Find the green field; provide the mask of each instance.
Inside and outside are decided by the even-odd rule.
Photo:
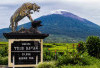
[[[51,52],[55,52],[56,49],[56,52],[66,52],[64,51],[72,52],[74,49],[77,54],[76,46],[77,48],[78,43],[50,43],[44,43],[43,47],[44,45],[44,49],[46,49],[50,51]],[[79,64],[74,65],[68,64],[70,65],[63,65],[59,68],[100,68],[100,59],[95,58],[88,55],[86,51],[85,53],[81,55],[82,57],[88,60],[90,64],[88,65],[77,65]],[[73,44],[74,44],[74,48],[73,45]]]
[[[63,51],[67,50],[68,52],[72,52],[73,50],[73,48],[76,52],[76,45],[79,43],[44,43],[43,47],[49,49],[51,51],[56,51],[54,50],[62,52]],[[74,44],[74,47],[73,46]]]
[[[44,49],[44,52],[46,48],[47,50],[45,51],[56,52],[54,51],[59,52],[66,52],[64,51],[72,52],[74,50],[77,54],[76,46],[77,48],[78,43],[44,43],[43,45]],[[88,65],[77,65],[79,64],[73,65],[72,64],[64,65],[60,66],[60,68],[100,68],[100,59],[95,58],[88,55],[86,51],[85,53],[81,55],[82,57],[88,60],[90,64]],[[8,49],[8,42],[0,42],[0,65],[7,65],[7,59],[8,61],[7,57],[8,53],[7,55]],[[74,44],[74,48],[73,46]],[[59,68],[58,66],[57,68]],[[52,61],[52,60],[51,59],[51,61]],[[54,59],[54,61],[55,61],[55,60]]]

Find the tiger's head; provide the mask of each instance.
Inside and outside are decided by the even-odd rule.
[[[35,2],[32,6],[33,8],[34,13],[35,11],[39,12],[40,6],[38,6]]]

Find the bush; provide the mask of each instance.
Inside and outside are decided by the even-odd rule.
[[[3,65],[7,65],[8,63],[8,56],[6,57],[2,57],[2,63]]]
[[[6,45],[1,47],[0,48],[0,53],[2,57],[8,56],[8,46]]]
[[[57,51],[56,54],[54,50],[53,52],[48,49],[44,48],[43,53],[43,60],[45,61],[49,61],[56,60],[58,58],[59,54]]]
[[[99,37],[95,36],[90,36],[87,38],[86,45],[89,55],[91,55],[91,56],[100,58],[100,41]]]
[[[45,61],[49,61],[54,59],[53,55],[49,50],[45,48],[43,51],[43,60]]]
[[[60,56],[58,59],[58,65],[70,65],[68,64],[75,65],[90,65],[90,62],[87,58],[78,56],[77,55],[76,53],[74,56],[70,54],[68,54],[66,55]]]
[[[0,55],[0,65],[7,65],[8,63],[8,56],[6,57],[1,57]]]
[[[62,55],[64,56],[59,56],[58,60],[56,61],[58,61],[58,65],[63,65],[63,64],[67,65],[72,62],[71,58],[72,59],[69,55]]]
[[[44,63],[39,63],[37,67],[38,68],[56,68],[55,62],[42,62]]]
[[[76,50],[77,48],[78,53],[83,54],[84,53],[86,48],[85,47],[85,43],[81,41],[78,43]]]

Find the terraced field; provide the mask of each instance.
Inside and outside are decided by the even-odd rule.
[[[44,43],[43,47],[44,45],[44,50],[46,48],[50,50],[51,51],[56,51],[54,50],[58,51],[63,52],[61,51],[66,51],[67,49],[68,52],[72,52],[74,49],[76,53],[76,45],[77,47],[78,43]]]

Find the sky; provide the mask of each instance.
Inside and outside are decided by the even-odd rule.
[[[9,27],[10,22],[10,18],[19,7],[24,3],[29,2],[39,4],[37,5],[41,6],[40,12],[36,12],[32,14],[32,18],[35,19],[39,17],[50,13],[57,10],[65,10],[79,16],[80,17],[81,17],[93,22],[94,23],[100,25],[100,21],[99,23],[100,19],[100,0],[0,0],[0,29]],[[28,18],[26,17],[23,19],[18,23],[19,25],[22,24],[29,22],[30,22]]]

